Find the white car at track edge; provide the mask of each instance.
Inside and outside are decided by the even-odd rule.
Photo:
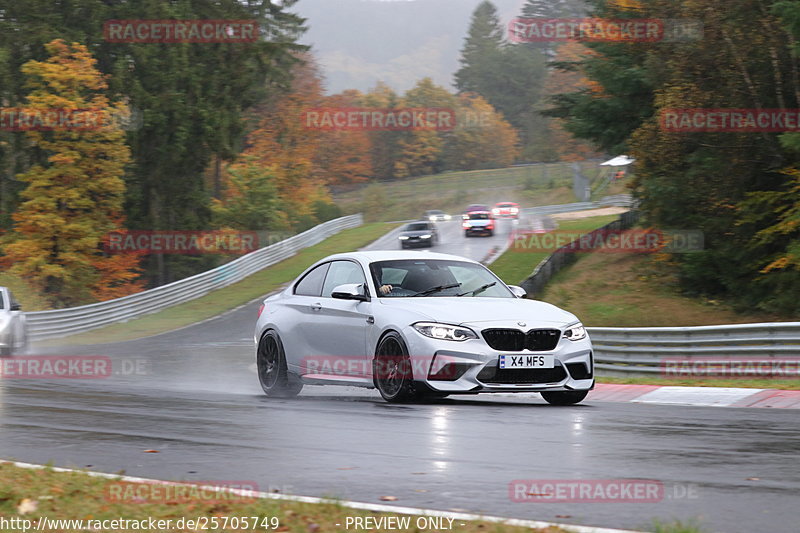
[[[305,384],[336,384],[375,387],[386,401],[397,402],[459,394],[502,392],[539,392],[550,404],[567,405],[582,401],[595,384],[591,341],[584,327],[574,315],[550,304],[526,298],[523,288],[507,285],[481,263],[453,255],[404,251],[376,251],[335,254],[313,264],[283,291],[264,300],[255,329],[256,360],[260,384],[267,396],[286,397],[297,395]]]

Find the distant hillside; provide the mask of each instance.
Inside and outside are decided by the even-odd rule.
[[[451,87],[454,72],[459,68],[460,51],[469,26],[471,14],[482,0],[300,0],[293,10],[306,18],[309,29],[302,42],[311,44],[327,79],[327,91],[333,94],[352,87],[364,91],[374,86],[381,79],[398,91],[404,91],[413,86],[416,81],[428,75],[439,85]],[[520,13],[525,0],[492,0],[505,23]]]

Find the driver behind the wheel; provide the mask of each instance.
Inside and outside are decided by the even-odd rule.
[[[384,279],[384,270],[380,268],[378,279],[381,279],[381,284],[378,290],[382,295],[386,295],[390,294],[393,288],[391,284],[386,283]]]

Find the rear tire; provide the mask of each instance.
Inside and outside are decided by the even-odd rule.
[[[550,404],[562,406],[567,405],[573,405],[582,401],[588,394],[588,389],[583,391],[567,391],[545,392],[541,392],[542,397]]]
[[[269,397],[290,398],[296,396],[302,390],[303,385],[299,378],[292,375],[288,372],[284,349],[277,333],[273,330],[269,330],[262,336],[257,349],[257,370],[260,384],[265,394]]]
[[[404,342],[397,332],[389,332],[379,342],[373,362],[373,383],[385,401],[392,403],[408,402],[417,398],[418,394],[414,384],[411,360]]]

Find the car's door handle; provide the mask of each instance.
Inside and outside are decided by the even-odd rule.
[[[368,316],[366,320],[367,323],[370,324],[374,324],[375,322],[375,320],[373,316]]]
[[[314,303],[316,304],[311,304],[311,306],[310,306],[313,311],[319,311],[322,309],[322,305],[319,303]]]

